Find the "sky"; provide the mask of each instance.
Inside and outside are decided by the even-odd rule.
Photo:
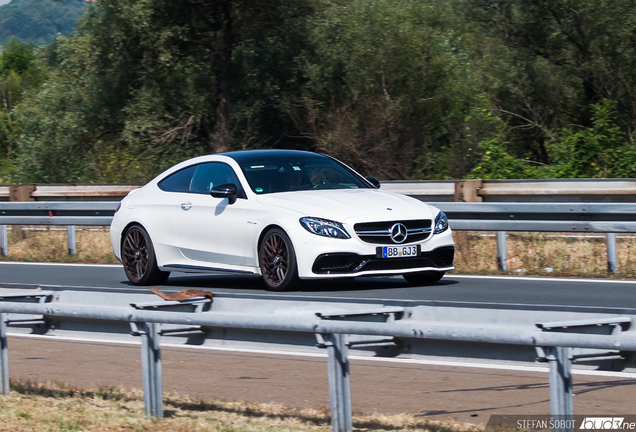
[[[0,0],[0,6],[6,4],[10,2],[12,0]]]

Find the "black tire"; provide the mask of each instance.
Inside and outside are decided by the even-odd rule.
[[[299,280],[295,252],[291,241],[283,230],[276,228],[271,228],[265,235],[259,247],[259,264],[264,282],[268,290],[279,291],[284,291],[298,286]]]
[[[144,228],[138,225],[133,225],[125,232],[122,243],[121,255],[125,273],[129,281],[135,285],[158,285],[163,284],[168,278],[171,272],[166,272],[159,270],[152,241]]]
[[[424,272],[403,274],[404,279],[411,284],[428,285],[432,285],[441,280],[445,273],[446,272],[440,272],[430,271],[428,272]]]

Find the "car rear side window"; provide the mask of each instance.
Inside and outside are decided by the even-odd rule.
[[[196,168],[196,166],[191,166],[176,172],[165,178],[158,183],[159,188],[165,191],[170,192],[188,192],[192,178]]]

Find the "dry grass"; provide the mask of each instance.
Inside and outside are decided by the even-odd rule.
[[[457,249],[455,263],[458,273],[483,274],[518,274],[585,277],[607,277],[607,257],[605,236],[601,234],[585,234],[577,235],[570,233],[508,233],[508,272],[502,272],[497,269],[497,249],[495,233],[473,232],[454,232]],[[636,235],[618,235],[617,243],[619,273],[610,276],[616,278],[636,278]]]
[[[165,418],[160,420],[146,418],[144,414],[143,396],[140,391],[128,391],[110,388],[82,390],[56,384],[39,384],[23,382],[13,382],[10,396],[0,396],[0,431],[20,432],[25,431],[97,431],[102,432],[123,431],[172,432],[217,431],[238,432],[331,431],[329,412],[324,409],[291,409],[275,404],[251,404],[239,402],[204,401],[178,395],[166,395],[164,402]],[[460,423],[428,421],[409,414],[394,415],[354,415],[354,430],[362,431],[482,432],[484,426]]]
[[[517,274],[588,277],[607,277],[607,265],[605,236],[601,234],[575,235],[571,233],[508,233],[508,242],[509,272],[498,272],[496,258],[496,240],[494,233],[457,231],[454,233],[457,249],[455,261],[456,273],[479,274]],[[65,227],[56,228],[16,227],[9,231],[9,257],[0,257],[4,260],[21,261],[71,262],[112,263],[117,262],[111,250],[108,228],[96,227],[77,227],[77,256],[69,256],[67,250],[67,235]],[[636,235],[618,235],[617,244],[620,273],[610,276],[616,278],[636,278]]]
[[[12,226],[8,231],[8,237],[9,257],[2,257],[3,260],[20,261],[71,262],[102,263],[113,263],[117,262],[112,252],[108,227],[77,227],[76,231],[77,247],[77,255],[70,256],[68,252],[66,227],[34,227]]]

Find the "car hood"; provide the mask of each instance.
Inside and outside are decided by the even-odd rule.
[[[433,219],[438,210],[416,199],[404,195],[372,189],[339,189],[337,190],[320,190],[277,193],[257,196],[258,201],[262,204],[296,211],[302,215],[323,218],[343,222],[355,222],[409,219]]]

